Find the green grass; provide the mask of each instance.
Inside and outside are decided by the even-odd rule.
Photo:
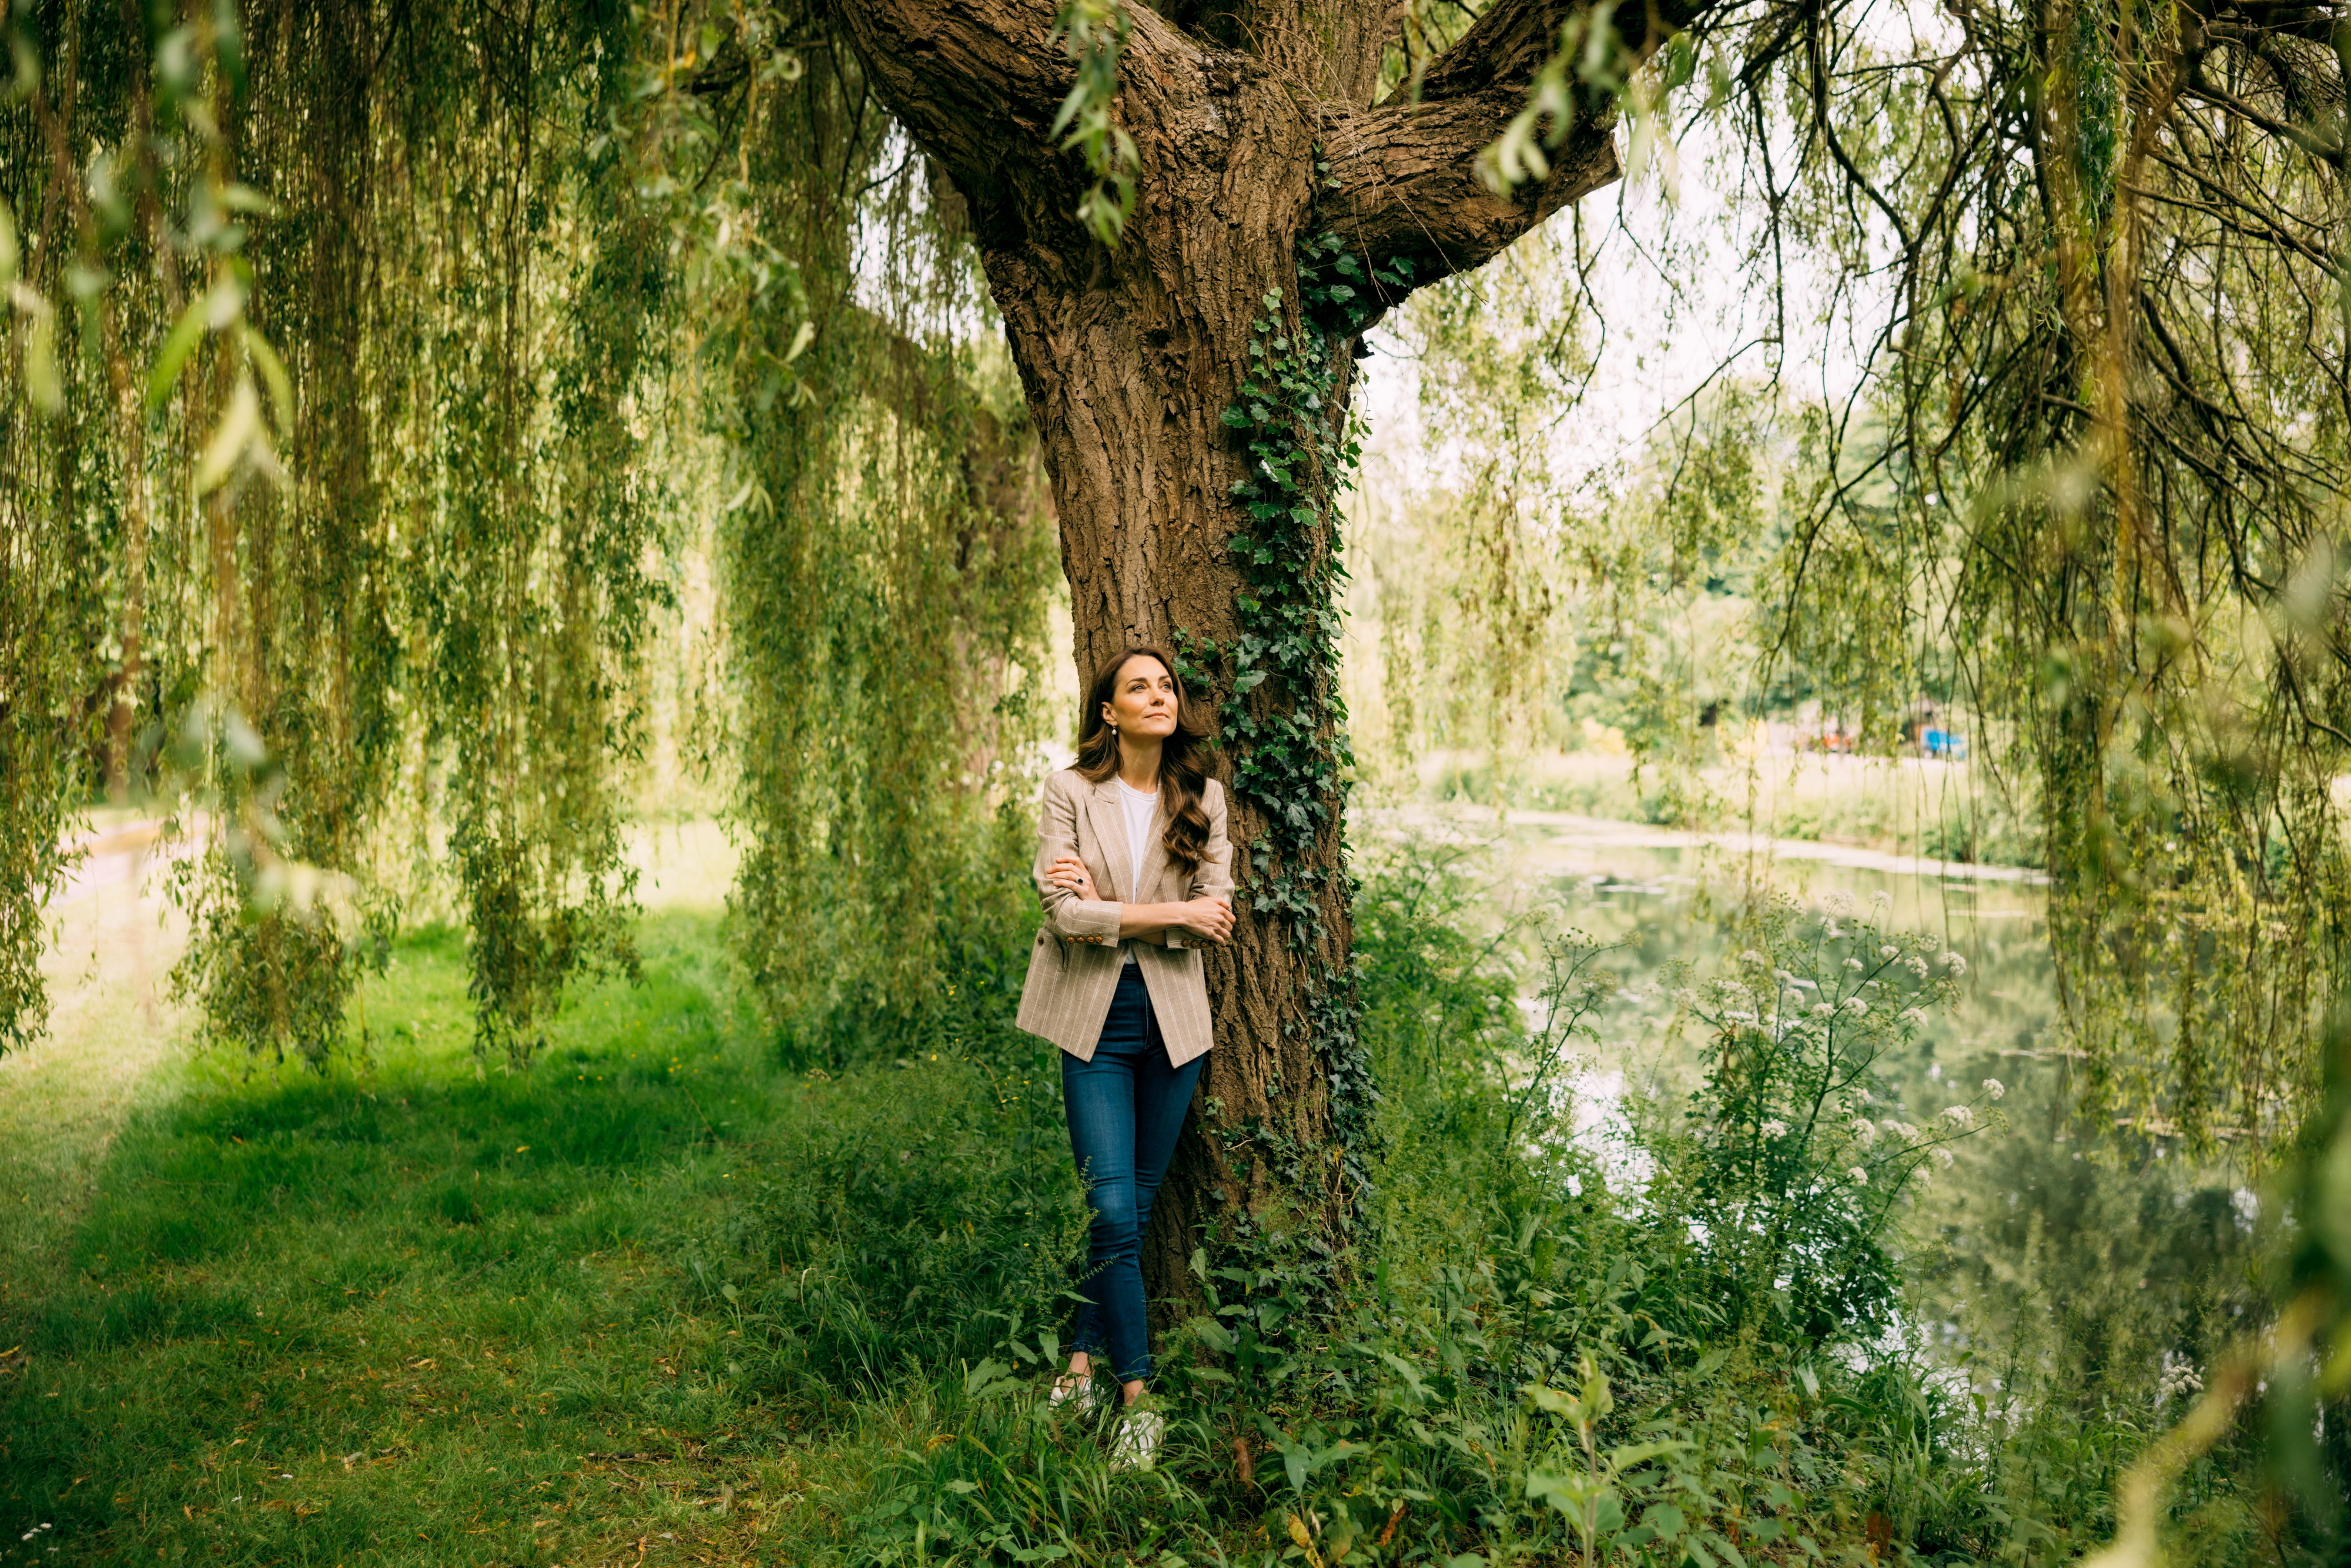
[[[726,984],[713,918],[673,914],[645,923],[646,984],[590,989],[560,1019],[538,1066],[522,1075],[475,1067],[459,943],[444,936],[407,943],[366,1001],[374,1027],[369,1061],[327,1077],[211,1059],[184,1067],[176,1096],[133,1116],[116,1139],[79,1226],[39,1276],[16,1280],[0,1320],[0,1348],[15,1347],[0,1385],[0,1562],[549,1563],[747,1556],[764,1532],[821,1529],[823,1452],[793,1448],[789,1404],[746,1392],[740,1331],[695,1278],[696,1253],[716,1249],[754,1170],[807,1121],[823,1122],[827,1092],[768,1066]]]
[[[1566,1502],[1591,1457],[1561,1413],[1600,1367],[1615,1388],[1602,1445],[1667,1443],[1628,1480],[1607,1560],[1646,1567],[1876,1561],[1886,1531],[1907,1563],[2066,1561],[2112,1531],[2105,1497],[2156,1413],[2109,1420],[2059,1384],[2037,1385],[2050,1419],[2003,1427],[1922,1354],[1779,1347],[1724,1331],[1684,1222],[1613,1200],[1583,1155],[1510,1153],[1493,1059],[1518,1048],[1514,980],[1464,925],[1465,893],[1440,871],[1369,877],[1358,909],[1365,1024],[1384,1092],[1374,1241],[1334,1298],[1328,1264],[1267,1232],[1238,1239],[1205,1284],[1218,1308],[1160,1339],[1168,1444],[1150,1474],[1112,1471],[1099,1429],[1045,1406],[1043,1368],[1083,1228],[1049,1048],[1008,1030],[1017,966],[979,954],[962,967],[943,1044],[833,1071],[788,1070],[735,988],[715,914],[670,909],[643,922],[643,984],[583,988],[528,1072],[476,1064],[461,943],[444,933],[411,938],[364,996],[367,1050],[327,1076],[154,1047],[27,1055],[0,1075],[0,1134],[38,1125],[28,1088],[54,1093],[74,1121],[0,1174],[0,1563],[446,1564],[1029,1563],[1141,1565],[1303,1563],[1299,1531],[1358,1564],[1582,1562]],[[2251,1519],[2242,1454],[2198,1482],[2204,1561],[2236,1561]]]

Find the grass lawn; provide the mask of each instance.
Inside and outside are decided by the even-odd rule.
[[[806,1423],[807,1404],[763,1396],[746,1375],[743,1338],[700,1260],[719,1253],[751,1175],[846,1086],[784,1075],[759,1051],[726,981],[715,915],[672,911],[647,917],[643,985],[601,984],[578,995],[528,1073],[476,1067],[458,939],[429,936],[399,947],[391,975],[369,987],[370,1060],[327,1076],[219,1058],[159,1058],[141,1103],[128,1108],[64,1222],[51,1200],[74,1163],[62,1154],[7,1161],[0,1201],[14,1210],[0,1329],[0,1563],[194,1561],[257,1564],[792,1562],[833,1531],[839,1494],[862,1487],[865,1460]],[[70,1100],[77,1070],[52,1064],[0,1090]]]

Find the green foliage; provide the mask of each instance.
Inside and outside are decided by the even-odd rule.
[[[2032,1563],[2070,1558],[2110,1531],[2120,1474],[2193,1392],[2147,1386],[2155,1347],[2212,1344],[2233,1331],[2228,1274],[2255,1257],[2223,1200],[2211,1258],[2155,1220],[2169,1192],[2092,1186],[2081,1163],[2019,1136],[1991,1145],[2043,1160],[1978,1231],[2053,1217],[2035,1280],[2001,1276],[1989,1246],[1969,1294],[2014,1292],[2012,1322],[1970,1320],[1970,1345],[1930,1354],[1894,1333],[1772,1343],[1704,1309],[1746,1253],[1694,1246],[1687,1224],[1752,1136],[1753,1105],[1711,1083],[1677,1114],[1646,1181],[1593,1153],[1565,1105],[1522,1094],[1531,1062],[1514,928],[1494,925],[1461,857],[1410,851],[1373,860],[1359,897],[1364,1040],[1383,1077],[1375,1226],[1343,1295],[1306,1272],[1202,1260],[1209,1311],[1163,1339],[1168,1445],[1153,1472],[1113,1470],[1106,1426],[1046,1401],[1082,1222],[1048,1052],[1014,1048],[1005,992],[972,1009],[1000,1031],[993,1058],[925,1052],[833,1071],[780,1068],[708,915],[648,918],[641,987],[583,987],[528,1075],[476,1071],[464,935],[434,927],[402,938],[366,992],[370,1055],[313,1074],[198,1059],[126,1127],[66,1250],[20,1276],[0,1310],[0,1500],[81,1561],[151,1561],[157,1550],[256,1564],[310,1551],[356,1563],[637,1554],[653,1563],[768,1553],[815,1563],[1260,1560],[1268,1552],[1375,1563],[1581,1560],[1651,1568],[1821,1558]],[[2263,1499],[2261,1439],[2249,1431],[2189,1470],[2171,1541],[2179,1562],[2320,1561],[2325,1538]],[[1838,976],[1863,922],[1781,914],[1780,967]],[[2154,1283],[2214,1287],[2185,1342]],[[1890,1264],[1919,1262],[1898,1208],[1876,1236]],[[1817,1147],[1807,1169],[1829,1176],[1849,1149]]]
[[[1885,695],[1875,672],[1920,665],[1974,709],[1981,758],[2033,777],[2055,901],[2051,928],[2085,1124],[2175,1128],[2199,1150],[2287,1139],[2318,1087],[2317,1019],[2344,980],[2342,826],[2331,783],[2346,768],[2342,499],[2351,489],[2339,259],[2319,236],[2339,226],[2335,145],[2308,130],[2335,120],[2344,77],[2325,21],[2284,53],[2261,35],[2088,2],[2050,12],[1956,15],[1949,46],[1917,53],[1831,20],[1717,30],[1740,82],[1712,133],[1796,152],[1740,166],[1731,194],[1756,220],[1742,253],[1792,302],[1796,254],[1846,278],[1890,277],[1879,308],[1853,308],[1823,290],[1817,327],[1863,341],[1877,382],[1820,412],[1806,437],[1818,455],[1778,573],[1786,646],[1860,700]]]
[[[1115,246],[1134,207],[1139,154],[1132,135],[1114,121],[1118,67],[1132,24],[1125,8],[1114,0],[1065,0],[1054,22],[1053,37],[1077,64],[1076,78],[1047,135],[1061,139],[1061,151],[1079,152],[1092,181],[1071,215],[1104,246]]]
[[[1979,1111],[2001,1092],[1994,1082],[1917,1127],[1906,1121],[1876,1064],[1917,1037],[1929,1006],[1953,1001],[1964,960],[1915,937],[1899,937],[1845,910],[1814,923],[1784,903],[1760,912],[1738,976],[1717,978],[1684,1002],[1712,1034],[1712,1065],[1678,1120],[1651,1125],[1646,1143],[1665,1172],[1648,1194],[1666,1239],[1694,1230],[1697,1269],[1687,1298],[1720,1313],[1719,1333],[1752,1336],[1802,1355],[1829,1341],[1884,1332],[1896,1304],[1899,1277],[1883,1242],[1906,1187],[1952,1160],[1948,1145],[1972,1134]]]
[[[749,1188],[738,1222],[748,1278],[726,1298],[763,1331],[778,1390],[819,1406],[885,1396],[897,1380],[927,1368],[980,1364],[1005,1341],[1022,1337],[1021,1313],[1040,1320],[1046,1363],[1058,1359],[1052,1334],[1085,1253],[1087,1217],[1060,1117],[1060,1074],[1047,1047],[998,1067],[929,1052],[875,1071],[900,1076],[867,1081],[861,1092],[875,1102],[854,1115],[807,1126],[775,1150],[773,1178]]]
[[[73,9],[38,35],[18,12],[7,204],[41,214],[27,295],[68,297],[79,331],[61,358],[57,413],[40,431],[56,461],[12,481],[79,601],[75,627],[10,622],[72,702],[43,698],[61,742],[87,713],[99,723],[75,786],[171,812],[202,841],[179,884],[196,937],[181,972],[214,1040],[319,1062],[342,1043],[345,1001],[401,901],[372,836],[398,780],[438,805],[451,874],[470,911],[480,1045],[527,1059],[569,975],[629,959],[617,770],[638,744],[632,689],[665,586],[655,565],[663,546],[632,406],[661,371],[652,316],[666,300],[665,237],[584,131],[618,95],[632,41],[613,19],[572,18],[525,38],[486,15],[442,13],[407,37],[390,71],[368,6],[221,8],[170,32]],[[14,785],[7,820],[55,838],[67,797]]]
[[[1405,287],[1409,263],[1367,269],[1336,235],[1315,235],[1301,243],[1295,324],[1278,288],[1266,291],[1249,346],[1249,369],[1222,422],[1242,434],[1251,471],[1233,490],[1246,521],[1229,541],[1246,583],[1236,603],[1239,633],[1228,648],[1186,642],[1184,653],[1213,664],[1217,688],[1228,693],[1219,708],[1219,747],[1230,758],[1232,789],[1262,810],[1268,827],[1249,893],[1252,907],[1283,921],[1293,943],[1303,947],[1323,934],[1317,898],[1326,873],[1310,859],[1344,804],[1343,773],[1350,765],[1337,674],[1340,627],[1334,595],[1343,580],[1335,508],[1360,460],[1360,441],[1336,393],[1347,343],[1377,309],[1382,293]],[[1211,673],[1187,664],[1187,679]]]
[[[176,883],[198,935],[180,972],[215,1040],[321,1063],[344,1043],[345,1003],[397,914],[455,908],[468,929],[479,1048],[518,1066],[534,1054],[571,979],[635,970],[624,821],[655,733],[653,673],[701,601],[704,553],[717,553],[733,689],[708,658],[682,674],[705,773],[739,747],[753,851],[740,930],[779,1024],[879,998],[883,1019],[927,1017],[953,943],[934,934],[933,873],[994,854],[997,807],[1030,788],[1051,552],[1040,482],[1009,369],[967,340],[971,250],[895,147],[846,50],[800,54],[809,22],[796,7],[412,18],[354,0],[319,12],[266,4],[165,33],[75,10],[47,33],[18,12],[3,209],[41,214],[36,232],[1,246],[26,309],[77,326],[37,367],[45,418],[8,421],[12,515],[43,520],[7,536],[6,737],[0,1026],[15,1040],[38,1025],[37,920],[71,813],[98,792],[167,812],[204,841]],[[886,283],[858,285],[851,240],[868,218],[895,235]]]
[[[1331,930],[1322,915],[1333,877],[1344,877],[1343,814],[1350,755],[1339,676],[1340,497],[1353,482],[1362,448],[1340,392],[1355,337],[1385,298],[1408,287],[1409,262],[1365,263],[1335,233],[1310,233],[1299,242],[1295,316],[1278,287],[1264,292],[1248,346],[1249,370],[1222,421],[1246,445],[1249,473],[1232,488],[1243,521],[1227,540],[1244,579],[1236,599],[1237,636],[1222,645],[1176,631],[1181,674],[1196,689],[1220,692],[1217,746],[1228,760],[1229,788],[1259,814],[1242,894],[1252,912],[1275,919],[1295,952],[1326,954],[1284,1027],[1305,1030],[1322,1065],[1342,1192],[1359,1196],[1370,1182],[1367,1143],[1377,1097],[1358,1033],[1359,1004],[1348,972],[1343,934]],[[1296,1191],[1310,1191],[1324,1151],[1269,1145]],[[1223,1238],[1290,1250],[1290,1243],[1243,1216],[1232,1223],[1249,1235]],[[1272,1134],[1259,1127],[1222,1134],[1269,1140]],[[1340,1200],[1353,1217],[1357,1198]]]

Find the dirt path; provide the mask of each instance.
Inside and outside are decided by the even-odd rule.
[[[1499,818],[1490,809],[1477,807],[1412,807],[1370,813],[1374,822],[1401,826],[1450,825],[1480,831],[1507,827],[1541,827],[1561,830],[1550,846],[1564,850],[1714,848],[1759,861],[1802,861],[1894,875],[2046,885],[2049,878],[2041,871],[2013,866],[1950,862],[1886,852],[1864,847],[1735,831],[1694,831],[1555,811],[1512,810]]]
[[[95,836],[81,868],[47,907],[53,943],[42,967],[53,1004],[48,1032],[33,1047],[0,1058],[0,1146],[9,1151],[0,1166],[0,1301],[39,1291],[38,1279],[64,1261],[59,1251],[88,1201],[113,1137],[134,1109],[169,1099],[177,1075],[164,1071],[183,1050],[181,1011],[167,997],[169,971],[185,940],[184,923],[160,894],[158,881],[163,863],[150,856],[154,824],[134,823]]]

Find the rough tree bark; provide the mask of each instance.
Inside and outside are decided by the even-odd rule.
[[[1082,680],[1116,648],[1185,633],[1223,642],[1234,636],[1238,571],[1227,544],[1241,517],[1231,495],[1248,457],[1221,421],[1245,372],[1251,326],[1271,287],[1295,310],[1298,246],[1310,223],[1343,234],[1367,265],[1407,257],[1416,285],[1482,264],[1553,212],[1617,176],[1614,135],[1604,120],[1572,127],[1547,181],[1497,197],[1475,178],[1475,157],[1526,103],[1528,81],[1554,48],[1572,0],[1499,0],[1427,73],[1419,102],[1373,102],[1383,44],[1395,37],[1393,15],[1373,1],[1253,0],[1193,16],[1131,7],[1116,114],[1139,148],[1138,204],[1117,248],[1105,250],[1071,217],[1088,177],[1077,156],[1055,152],[1047,135],[1075,69],[1052,36],[1055,0],[837,0],[838,20],[880,98],[961,193],[1043,447],[1075,613],[1075,661]],[[1183,1266],[1202,1222],[1233,1203],[1261,1216],[1279,1202],[1335,1228],[1352,1207],[1333,1145],[1330,1090],[1300,999],[1344,964],[1351,935],[1343,875],[1322,879],[1323,937],[1305,951],[1241,899],[1234,941],[1209,964],[1217,1023],[1198,1117],[1164,1192],[1146,1264],[1155,1294],[1191,1294]],[[1256,804],[1236,793],[1231,814],[1238,880],[1246,891],[1264,824]],[[1218,1136],[1254,1124],[1312,1155],[1304,1183],[1267,1155],[1264,1140]],[[1313,851],[1319,867],[1335,872],[1342,850],[1335,812]]]

